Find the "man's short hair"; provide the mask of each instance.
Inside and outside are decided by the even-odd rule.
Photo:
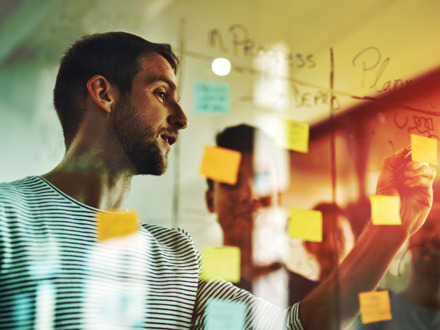
[[[63,129],[66,146],[69,146],[77,132],[84,116],[84,108],[80,101],[87,95],[87,81],[95,75],[102,75],[113,85],[117,87],[122,96],[131,91],[133,77],[141,68],[139,59],[144,56],[157,53],[164,57],[169,63],[175,72],[177,71],[178,61],[169,44],[152,43],[138,36],[123,32],[109,32],[83,36],[68,49],[61,60],[54,90],[54,105]]]

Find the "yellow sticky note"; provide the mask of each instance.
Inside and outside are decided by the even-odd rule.
[[[292,208],[290,211],[290,216],[288,228],[290,237],[295,238],[299,238],[306,241],[318,242],[322,242],[322,225],[323,227],[322,212],[315,210],[305,210]]]
[[[280,119],[279,135],[278,140],[281,146],[288,149],[304,153],[308,153],[309,141],[309,124],[307,123],[290,119]]]
[[[124,213],[107,213],[101,212],[97,213],[96,218],[96,222],[98,238],[99,241],[103,241],[112,238],[125,236],[132,233],[136,232],[138,229],[138,217],[136,212],[132,211]]]
[[[437,154],[437,140],[433,138],[429,138],[422,136],[411,134],[411,144],[412,150],[411,152],[413,161],[421,162],[425,162],[434,165],[438,165]]]
[[[208,178],[217,181],[233,185],[237,182],[237,177],[241,160],[241,152],[219,147],[209,146],[205,146],[204,153],[199,173],[204,175]]]
[[[364,292],[359,293],[359,299],[361,319],[362,323],[364,324],[383,321],[391,320],[392,318],[389,293],[388,290],[384,290],[380,291]]]
[[[382,196],[378,195],[376,196],[370,196],[371,207],[371,211],[372,223],[375,225],[401,225],[400,208],[400,196]]]
[[[203,279],[208,280],[215,278],[218,278],[235,283],[240,281],[240,251],[239,247],[227,246],[221,247],[206,247],[202,249],[203,263],[202,273],[201,275]]]

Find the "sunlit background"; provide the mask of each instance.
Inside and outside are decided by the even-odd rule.
[[[133,182],[128,208],[137,210],[144,222],[184,228],[190,232],[197,246],[222,244],[221,232],[214,216],[207,212],[204,200],[206,187],[205,178],[197,172],[204,145],[213,145],[215,134],[228,125],[244,122],[256,125],[275,137],[279,118],[299,120],[311,125],[309,153],[290,151],[289,187],[283,193],[282,206],[307,208],[321,201],[335,201],[350,211],[357,230],[361,228],[367,216],[368,196],[374,194],[381,158],[410,143],[410,133],[439,139],[440,107],[439,30],[440,1],[434,0],[369,1],[225,0],[220,1],[210,0],[70,0],[1,0],[0,5],[0,152],[0,181],[8,181],[47,172],[61,160],[64,152],[62,133],[52,103],[52,91],[60,57],[68,46],[84,34],[121,30],[137,34],[150,41],[171,43],[181,60],[178,80],[182,106],[188,116],[189,124],[170,156],[170,165],[166,174],[160,177],[136,177]],[[203,113],[196,105],[197,83],[217,83],[225,88],[229,98],[227,111]]]

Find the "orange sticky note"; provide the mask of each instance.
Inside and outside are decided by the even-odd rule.
[[[370,196],[371,207],[371,211],[372,223],[375,225],[401,225],[400,208],[400,196],[383,196],[377,195],[375,196]]]
[[[292,208],[290,211],[290,216],[288,228],[290,237],[295,238],[299,238],[306,241],[318,242],[322,242],[322,212],[315,210],[305,210]]]
[[[388,290],[381,290],[383,291],[359,292],[359,298],[361,320],[363,324],[391,320],[392,318],[389,293]]]
[[[412,160],[419,162],[424,162],[428,163],[432,165],[438,165],[437,154],[437,140],[433,138],[429,138],[422,136],[411,134]]]
[[[199,173],[213,180],[233,185],[237,182],[237,177],[241,160],[241,152],[219,147],[209,146],[205,146],[204,153]]]
[[[122,237],[135,232],[138,230],[138,223],[137,219],[138,217],[136,212],[132,211],[124,213],[109,213],[101,212],[97,213],[96,218],[96,222],[98,238],[99,241],[103,241],[109,239],[117,237]]]
[[[203,262],[203,266],[201,275],[203,279],[208,280],[215,278],[218,278],[235,283],[240,281],[240,251],[239,247],[227,246],[221,247],[206,247],[202,249]]]
[[[279,135],[278,140],[281,146],[287,149],[296,151],[304,153],[308,153],[309,141],[309,124],[307,123],[290,119],[280,119]]]

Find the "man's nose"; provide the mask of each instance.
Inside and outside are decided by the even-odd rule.
[[[184,129],[187,127],[188,123],[187,118],[183,110],[180,106],[179,104],[175,103],[172,106],[171,113],[168,117],[167,120],[169,125],[175,128],[180,129]]]
[[[261,201],[260,197],[256,192],[253,186],[252,180],[249,180],[249,182],[243,185],[240,190],[240,201],[250,204],[251,204],[256,208],[260,207],[261,205]]]

